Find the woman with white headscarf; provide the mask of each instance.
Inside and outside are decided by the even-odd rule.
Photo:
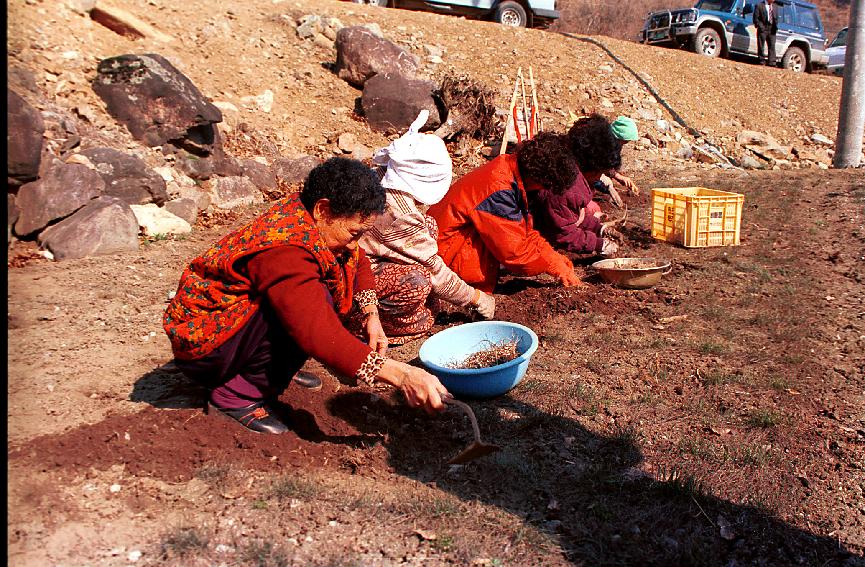
[[[437,240],[438,230],[433,218],[425,214],[428,207],[440,201],[448,191],[452,178],[452,163],[444,142],[438,136],[418,132],[428,119],[429,111],[423,110],[404,135],[386,147],[376,151],[372,160],[378,167],[386,193],[386,210],[358,242],[372,263],[382,325],[392,344],[401,344],[424,335],[434,324],[434,315],[427,304],[429,299],[437,299],[459,306],[473,306],[484,318],[492,318],[495,311],[494,297],[467,284],[447,266],[438,254]]]

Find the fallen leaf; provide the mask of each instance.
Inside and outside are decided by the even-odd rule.
[[[713,433],[720,436],[723,435],[729,434],[733,431],[732,430],[728,428],[717,429],[713,427],[710,427],[709,430]]]

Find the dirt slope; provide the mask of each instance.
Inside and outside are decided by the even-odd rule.
[[[864,171],[727,171],[677,159],[672,147],[630,149],[625,163],[645,192],[627,200],[633,213],[624,254],[672,258],[676,269],[655,290],[614,290],[587,276],[587,287],[566,291],[537,280],[513,279],[498,291],[501,318],[530,323],[543,340],[525,381],[507,397],[475,403],[485,435],[505,448],[498,457],[458,470],[442,464],[467,443],[467,422],[452,414],[433,420],[405,410],[391,394],[359,391],[326,374],[323,391],[309,394],[290,387],[283,398],[295,431],[278,440],[251,436],[200,411],[201,393],[175,370],[159,318],[186,262],[258,211],[243,209],[203,223],[188,237],[147,243],[137,253],[53,263],[35,255],[33,243],[14,244],[8,278],[9,561],[16,565],[746,565],[861,565],[865,539],[865,404]],[[815,131],[834,138],[840,79],[799,75],[597,37],[592,42],[534,30],[511,30],[487,23],[323,0],[238,2],[138,0],[116,3],[176,39],[169,44],[127,39],[54,1],[15,0],[8,3],[7,45],[10,67],[30,70],[50,109],[77,114],[84,145],[106,144],[140,154],[155,166],[166,162],[111,121],[88,86],[99,59],[128,52],[164,54],[208,96],[239,107],[225,116],[229,128],[243,122],[285,154],[332,155],[336,135],[349,131],[372,148],[388,141],[351,116],[359,92],[330,73],[333,50],[300,41],[288,21],[309,13],[339,17],[346,25],[377,22],[386,36],[423,57],[425,44],[445,47],[442,65],[423,64],[431,77],[463,72],[497,89],[506,105],[517,66],[533,65],[545,127],[562,129],[568,114],[600,109],[611,115],[661,108],[633,75],[638,73],[689,124],[733,154],[732,138],[743,128],[764,131],[793,146]],[[741,248],[693,250],[672,247],[650,239],[649,187],[700,184],[745,193]],[[452,149],[459,174],[481,161],[480,143]],[[274,91],[271,113],[244,107],[242,98]],[[396,348],[393,356],[412,361],[419,344]],[[642,130],[655,133],[656,123],[637,116]]]

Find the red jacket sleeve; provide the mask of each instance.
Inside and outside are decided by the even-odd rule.
[[[357,266],[357,271],[355,292],[363,291],[365,290],[376,289],[374,276],[372,270],[371,264],[363,249],[359,249],[360,252]]]
[[[371,351],[369,347],[345,329],[333,307],[329,293],[322,282],[319,265],[310,253],[298,246],[280,246],[258,253],[249,260],[247,270],[254,289],[266,298],[275,311],[288,334],[306,354],[346,376],[354,376]],[[370,264],[366,259],[367,272]]]

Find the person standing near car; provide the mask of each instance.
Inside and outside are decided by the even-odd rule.
[[[778,30],[777,15],[777,9],[773,0],[766,0],[756,6],[753,16],[753,22],[757,30],[758,56],[760,65],[766,65],[766,52],[768,48],[768,62],[769,66],[776,66],[776,50],[775,46],[776,36]]]

